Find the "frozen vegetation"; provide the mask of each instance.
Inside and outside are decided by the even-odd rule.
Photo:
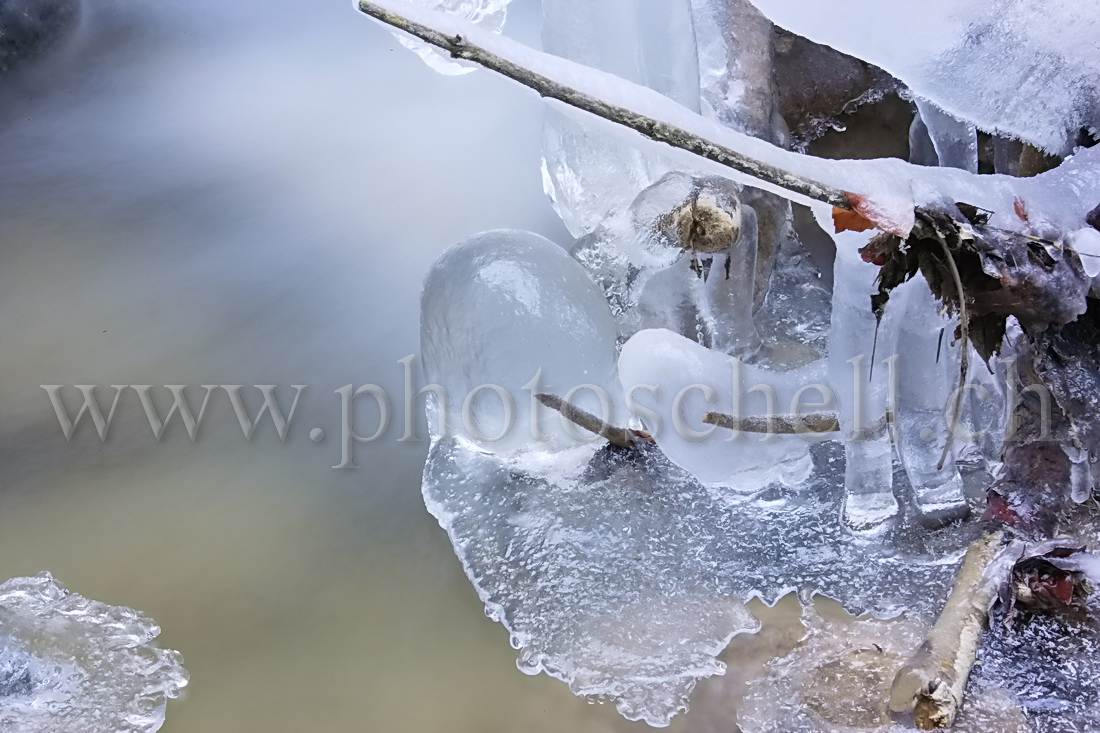
[[[863,619],[828,623],[807,607],[808,638],[752,685],[737,722],[747,731],[904,730],[914,722],[887,709],[895,674],[929,635],[951,592],[964,555],[983,531],[988,488],[1020,467],[1007,448],[1019,360],[1030,358],[1025,335],[1043,331],[1023,314],[985,343],[943,290],[963,287],[951,250],[990,235],[1021,244],[1058,285],[1049,326],[1073,322],[1100,270],[1100,225],[1085,222],[1100,201],[1100,148],[1076,147],[1079,136],[1095,136],[1099,111],[1095,8],[1008,2],[910,10],[895,3],[857,3],[849,13],[782,0],[600,3],[545,0],[544,53],[462,22],[389,0],[382,5],[565,86],[846,194],[856,224],[834,226],[832,205],[651,140],[556,101],[548,103],[543,174],[548,196],[576,241],[553,243],[523,232],[489,232],[455,245],[440,258],[424,285],[422,319],[426,378],[448,391],[430,402],[434,441],[424,474],[423,493],[493,618],[507,626],[524,671],[557,676],[579,694],[612,699],[624,716],[660,727],[685,708],[695,683],[724,669],[717,657],[735,635],[757,630],[745,601],[826,595]],[[1077,616],[1018,616],[1016,604],[1066,592],[1049,574],[1068,573],[1070,591],[1097,567],[1082,549],[1098,540],[1086,506],[1078,506],[1068,530],[1084,543],[1063,553],[1000,555],[1006,588],[981,641],[978,668],[958,661],[967,703],[948,711],[958,730],[1075,730],[1095,724],[1098,632],[1096,608],[1078,597]],[[907,135],[911,159],[833,160],[788,150],[785,123],[773,112],[771,21],[883,68],[914,107]],[[954,245],[943,244],[955,279],[923,266],[882,292],[886,241],[905,257],[931,211],[953,211]],[[1094,446],[1081,419],[1059,428],[1070,479],[1055,489],[1086,505],[1095,486]],[[804,204],[836,247],[831,287],[806,252],[790,202]],[[562,397],[628,436],[615,446],[539,403],[536,392]],[[1014,178],[1027,145],[1066,157],[1053,171]],[[982,277],[1006,277],[1027,263],[977,256]],[[504,389],[461,414],[461,398],[485,383]],[[992,520],[1031,509],[1010,496]],[[515,430],[504,431],[508,401],[514,404]],[[468,415],[486,430],[454,429]],[[1085,400],[1076,381],[1063,401]]]

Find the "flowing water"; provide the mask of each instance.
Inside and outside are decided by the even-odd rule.
[[[450,243],[484,228],[525,227],[564,242],[564,231],[542,194],[539,173],[541,103],[485,73],[450,79],[434,74],[348,3],[299,0],[195,0],[179,3],[88,0],[73,34],[43,61],[0,80],[0,579],[48,570],[77,593],[147,612],[163,625],[162,644],[183,652],[192,680],[183,699],[169,704],[166,732],[630,730],[608,706],[586,706],[558,682],[519,674],[504,630],[490,621],[418,493],[426,442],[403,441],[402,358],[417,351],[419,285],[432,260]],[[246,441],[225,393],[216,391],[194,443],[176,418],[156,441],[134,390],[124,390],[106,442],[84,423],[67,443],[43,385],[94,384],[106,410],[118,385],[185,385],[197,411],[205,384],[280,385],[276,393],[288,407],[296,385],[307,385],[285,443],[268,418]],[[359,469],[341,468],[339,387],[377,382],[394,396],[394,423],[381,439],[354,447]],[[538,6],[519,1],[508,32],[529,42],[538,38]],[[372,433],[379,415],[364,398],[354,415],[361,434]],[[259,391],[246,386],[243,399],[252,414],[260,408]],[[152,390],[163,416],[168,410],[167,390]],[[78,392],[62,391],[74,415]],[[320,443],[309,439],[313,427],[326,431]]]

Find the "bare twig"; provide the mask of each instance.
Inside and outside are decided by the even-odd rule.
[[[409,34],[448,53],[454,58],[472,62],[494,71],[530,88],[543,97],[551,98],[633,130],[648,138],[689,152],[763,181],[842,209],[851,210],[853,205],[846,192],[781,169],[696,135],[676,126],[653,119],[630,109],[612,104],[567,86],[471,43],[460,35],[450,36],[425,25],[413,21],[396,12],[369,0],[360,0],[359,8],[363,13]]]
[[[890,692],[890,708],[897,712],[912,710],[918,729],[950,728],[962,704],[967,680],[974,664],[983,629],[999,590],[1007,581],[1014,565],[1015,558],[1004,549],[1002,532],[988,532],[970,546],[958,573],[952,594],[926,639],[908,663],[897,673]]]
[[[839,419],[835,413],[814,413],[803,415],[779,415],[738,417],[716,412],[707,412],[703,418],[703,422],[734,431],[754,433],[781,434],[827,433],[840,431]]]
[[[540,393],[535,396],[545,406],[557,411],[564,417],[579,426],[606,439],[614,445],[625,448],[634,447],[635,443],[653,441],[647,433],[626,428],[620,428],[606,422],[556,395]]]

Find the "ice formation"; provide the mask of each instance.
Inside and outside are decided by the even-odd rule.
[[[997,2],[941,0],[922,4],[918,13],[907,3],[863,0],[846,5],[844,14],[824,4],[808,4],[799,0],[754,0],[754,4],[776,23],[789,30],[879,66],[948,113],[987,131],[1007,134],[1053,152],[1064,153],[1073,148],[1079,128],[1100,126],[1100,57],[1096,40],[1100,33],[1100,6],[1072,1],[1038,2],[1031,0],[1001,0]]]
[[[432,416],[433,443],[422,484],[427,505],[447,532],[490,616],[508,627],[523,670],[564,679],[577,694],[609,697],[627,717],[662,726],[683,707],[695,682],[722,670],[716,657],[732,636],[756,627],[741,602],[757,596],[770,603],[789,591],[835,597],[851,612],[909,616],[889,623],[865,619],[843,628],[815,620],[811,638],[756,685],[743,709],[745,730],[901,730],[885,713],[885,686],[942,605],[976,524],[952,521],[982,506],[1005,432],[1006,363],[994,360],[991,373],[973,355],[958,425],[988,429],[979,441],[958,440],[946,451],[951,397],[960,380],[962,347],[921,276],[896,289],[880,321],[869,307],[879,269],[858,255],[871,233],[837,233],[833,300],[793,236],[778,236],[772,285],[748,255],[760,216],[786,221],[741,186],[779,189],[551,102],[543,175],[558,212],[578,238],[570,254],[533,235],[508,231],[479,235],[449,251],[433,269],[424,293],[422,331],[426,373],[452,396]],[[1100,272],[1100,239],[1083,223],[1100,187],[1100,149],[1081,149],[1056,170],[1028,179],[977,175],[977,129],[1013,134],[1061,153],[1076,130],[1046,122],[1094,119],[1095,83],[1074,84],[1094,72],[1095,62],[1079,58],[1086,33],[1070,32],[1065,54],[1044,54],[1066,7],[1025,33],[994,18],[1023,7],[1022,0],[989,6],[967,3],[947,23],[922,9],[913,36],[946,26],[936,57],[919,59],[909,38],[869,33],[847,12],[838,39],[860,34],[864,58],[883,65],[915,88],[919,115],[912,129],[914,160],[831,161],[782,150],[777,128],[751,108],[744,51],[769,23],[744,2],[600,3],[547,0],[544,54],[445,16],[414,10],[406,14],[579,91],[679,128],[777,167],[852,194],[853,205],[882,230],[905,235],[914,224],[914,208],[964,202],[989,211],[993,226],[1045,237],[1064,232],[1092,278]],[[538,440],[525,430],[512,443],[454,437],[462,397],[481,384],[504,384],[515,401],[520,426],[537,414],[528,383],[542,366],[542,381],[562,396],[581,382],[608,389],[616,406],[629,405],[656,441],[631,448]],[[1069,729],[1096,707],[1091,661],[1072,653],[1084,684],[1031,668],[1037,687],[1009,679],[1011,648],[990,631],[989,670],[975,672],[961,730]],[[796,395],[804,409],[838,413],[840,441],[734,433],[701,421],[709,410],[755,419],[790,415]],[[1006,90],[972,76],[1002,61],[1012,76],[1038,50],[1032,83],[1051,86],[1038,96],[1056,112],[1003,104]],[[709,212],[728,247],[684,246],[699,211]],[[1024,646],[1052,648],[1077,632],[1091,654],[1096,635],[1085,628],[1030,635]],[[503,418],[495,401],[472,405],[482,432],[493,434]],[[1093,487],[1092,456],[1075,454],[1079,500]],[[936,68],[961,73],[971,98],[961,101]],[[831,232],[831,208],[798,195],[784,195],[811,206],[821,226]],[[1008,171],[1012,141],[998,140],[997,169]],[[761,0],[756,5],[775,17],[787,0]],[[602,407],[581,392],[575,399],[593,413]],[[831,17],[822,34],[842,25]]]
[[[571,252],[603,289],[625,339],[642,328],[668,328],[728,354],[749,355],[760,347],[753,316],[757,224],[754,210],[742,204],[737,186],[726,179],[670,172],[640,193],[627,211],[608,217],[595,232],[578,240]]]
[[[699,110],[699,71],[696,57],[690,0],[607,0],[599,3],[588,0],[543,0],[543,47],[547,52],[596,68],[653,89],[692,109]],[[590,233],[608,216],[625,210],[638,193],[670,170],[665,158],[644,154],[633,142],[600,130],[568,114],[551,109],[547,111],[544,133],[543,186],[566,226],[575,237]]]
[[[164,721],[166,701],[178,696],[189,680],[178,653],[151,646],[160,629],[149,619],[128,608],[108,606],[66,590],[45,573],[35,577],[14,578],[0,585],[0,729],[8,733],[150,733],[160,729]]]
[[[555,394],[612,423],[622,418],[615,374],[617,328],[605,299],[582,268],[562,248],[540,236],[522,231],[499,230],[478,234],[448,249],[434,264],[426,280],[421,301],[421,345],[427,381],[442,387],[446,396],[433,395],[432,428],[435,435],[461,434],[498,453],[534,446],[563,447],[577,441],[551,412],[536,405],[536,393]],[[597,436],[578,433],[584,441]]]
[[[771,602],[792,590],[814,591],[843,600],[849,608],[891,615],[908,608],[932,614],[949,592],[956,561],[969,535],[960,527],[931,536],[909,525],[895,535],[866,540],[845,531],[836,519],[842,498],[837,479],[841,461],[834,442],[816,446],[814,478],[796,490],[778,488],[746,497],[701,484],[652,448],[639,451],[585,447],[555,453],[529,452],[508,458],[484,452],[462,438],[435,441],[425,471],[423,488],[427,506],[445,528],[489,615],[509,628],[524,671],[545,672],[569,683],[575,693],[612,698],[625,716],[661,726],[684,707],[694,683],[723,669],[715,659],[735,633],[754,630],[756,622],[738,601],[759,595]]]
[[[742,418],[834,411],[823,362],[780,374],[742,363],[667,330],[652,329],[639,332],[623,346],[619,362],[619,375],[624,393],[653,415],[645,425],[667,457],[703,482],[752,493],[777,483],[790,486],[803,483],[811,471],[810,436],[743,432],[737,433],[701,423],[707,412],[719,412]]]
[[[501,33],[506,20],[507,7],[511,0],[407,0],[418,6],[449,14],[467,21],[476,27],[494,33]],[[395,32],[393,34],[402,45],[416,54],[433,70],[444,75],[452,76],[466,74],[476,70],[476,65],[456,60],[421,41],[413,39],[402,33]]]

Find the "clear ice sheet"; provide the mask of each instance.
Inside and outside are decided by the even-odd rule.
[[[128,608],[110,606],[67,591],[46,573],[35,577],[15,578],[0,584],[0,729],[7,733],[151,733],[160,729],[164,721],[166,700],[177,697],[189,680],[178,653],[150,645],[160,631],[153,621]]]
[[[435,441],[425,468],[423,490],[427,507],[445,529],[489,616],[507,626],[524,672],[544,672],[567,682],[576,694],[612,698],[624,716],[662,726],[685,706],[695,681],[722,672],[715,657],[736,633],[754,631],[757,623],[739,603],[757,596],[772,604],[787,592],[819,593],[841,601],[849,610],[887,617],[906,611],[934,615],[946,598],[973,528],[959,524],[932,534],[920,529],[909,514],[893,531],[866,538],[848,531],[841,525],[843,451],[837,442],[814,445],[811,477],[798,487],[769,486],[750,496],[703,485],[651,447],[627,452],[607,446],[496,456],[460,439]],[[970,496],[980,503],[985,477],[975,475]]]

